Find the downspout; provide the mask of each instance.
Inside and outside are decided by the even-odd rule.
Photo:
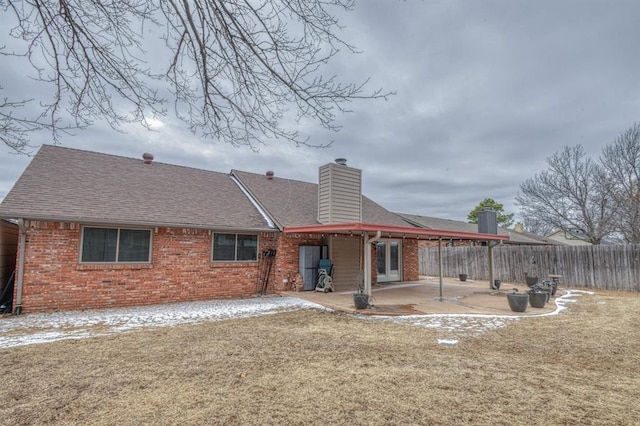
[[[371,289],[371,245],[381,239],[382,232],[378,230],[373,238],[369,238],[368,234],[364,234],[364,244],[365,248],[364,255],[364,293],[371,297],[372,290]]]
[[[18,260],[18,273],[16,285],[15,296],[15,303],[14,314],[19,316],[22,312],[22,290],[23,286],[24,266],[25,256],[26,234],[26,230],[23,218],[18,220],[20,238]]]

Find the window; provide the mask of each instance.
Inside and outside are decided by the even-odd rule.
[[[81,255],[81,262],[92,263],[148,263],[150,260],[151,234],[151,230],[134,229],[83,227]]]
[[[258,240],[257,235],[229,234],[221,234],[217,233],[213,235],[213,240],[212,261],[257,261],[257,246]]]

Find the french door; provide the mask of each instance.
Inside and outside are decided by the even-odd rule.
[[[376,242],[377,264],[377,282],[401,281],[401,240],[385,240]]]

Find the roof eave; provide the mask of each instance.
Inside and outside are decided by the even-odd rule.
[[[109,225],[128,226],[151,227],[179,228],[200,229],[206,229],[211,230],[216,229],[232,231],[255,232],[277,232],[278,229],[266,227],[248,227],[230,226],[211,224],[201,224],[174,222],[152,221],[143,221],[127,220],[100,218],[85,217],[37,215],[20,213],[0,213],[0,218],[7,219],[20,219],[34,221],[61,222],[86,224],[91,225]]]
[[[486,241],[490,240],[505,241],[509,240],[508,236],[492,234],[474,233],[412,227],[406,227],[390,225],[364,223],[356,222],[354,223],[326,224],[322,225],[310,225],[291,227],[285,227],[283,231],[286,234],[300,234],[345,233],[364,233],[381,231],[383,235],[387,234],[394,237],[400,237],[416,239],[427,238],[450,238],[474,240]]]

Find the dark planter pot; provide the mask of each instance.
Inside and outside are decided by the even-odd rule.
[[[525,312],[529,301],[529,295],[525,293],[511,293],[507,295],[508,302],[512,311],[517,312]]]
[[[539,278],[537,277],[526,276],[525,279],[526,283],[528,287],[531,287],[536,284],[539,280]]]
[[[529,295],[529,302],[532,307],[537,308],[543,308],[547,302],[549,298],[549,293],[547,292],[530,292]]]
[[[496,290],[499,290],[501,285],[501,280],[494,280],[494,284],[493,288]]]
[[[365,309],[369,307],[369,297],[367,294],[357,293],[353,295],[355,308],[358,309]]]
[[[467,280],[467,274],[459,274],[459,280],[463,282]]]

